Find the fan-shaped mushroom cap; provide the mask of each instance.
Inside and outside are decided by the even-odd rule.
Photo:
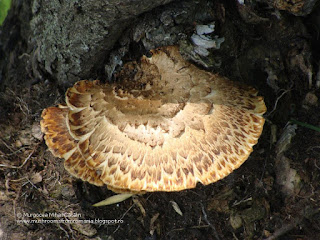
[[[258,96],[256,89],[238,85],[225,78],[200,69],[184,60],[180,55],[177,47],[171,46],[160,48],[152,51],[153,56],[149,58],[143,56],[140,62],[129,62],[118,75],[119,83],[113,84],[103,84],[98,81],[79,81],[66,92],[66,106],[50,107],[43,111],[41,125],[47,145],[54,155],[65,159],[65,167],[72,175],[99,186],[106,184],[114,192],[129,191],[133,192],[150,191],[177,191],[195,187],[197,182],[209,184],[225,177],[242,164],[248,157],[262,132],[264,121],[262,115],[266,110],[263,98]]]

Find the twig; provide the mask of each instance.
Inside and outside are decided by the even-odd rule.
[[[300,223],[301,223],[303,219],[299,219],[297,220],[295,219],[292,223],[286,224],[279,229],[275,231],[273,235],[265,239],[266,240],[274,240],[281,236],[285,234],[294,228]]]
[[[211,226],[209,225],[200,225],[198,226],[191,226],[190,229],[197,229],[208,228]],[[171,232],[178,231],[184,231],[187,229],[185,228],[175,228],[177,229],[172,229],[171,231],[166,234],[167,235],[171,233]]]
[[[252,197],[248,197],[250,198],[243,199],[238,202],[239,201],[235,201],[232,205],[232,207],[234,207],[243,203],[245,203],[251,201],[252,201]]]
[[[20,166],[15,166],[3,164],[0,164],[0,167],[4,167],[9,168],[18,169],[22,168],[31,157],[35,151],[35,147],[32,151]]]
[[[125,216],[136,204],[134,202],[126,211],[121,217],[120,220],[122,220]],[[114,234],[119,230],[120,226],[120,224],[118,224],[117,228],[114,230],[112,234]]]
[[[69,223],[67,224],[65,224],[67,228],[68,228],[70,233],[71,233],[72,239],[76,239],[74,236],[74,232]],[[68,219],[69,221],[69,218],[64,217],[66,218],[63,219],[67,220]],[[68,238],[70,239],[69,236]]]
[[[309,219],[316,214],[319,213],[320,209],[319,208],[313,209],[308,209],[308,207],[307,206],[304,210],[304,212],[303,216],[299,216],[293,219],[291,222],[284,225],[279,229],[276,230],[273,234],[273,235],[263,240],[273,240],[277,239],[281,236],[287,233],[296,227],[297,225],[302,223],[305,218]]]
[[[68,239],[69,239],[69,235],[67,231],[62,227],[60,223],[57,223],[58,227],[66,234],[67,238]]]
[[[13,212],[15,220],[17,219],[16,209],[17,201],[19,198],[21,191],[21,186],[16,193],[16,196],[14,200],[13,198]]]
[[[204,219],[204,220],[212,229],[214,234],[214,238],[215,236],[216,240],[220,240],[220,238],[216,230],[216,229],[210,222],[207,218],[207,215],[205,211],[204,206],[202,203],[200,203]]]
[[[19,56],[18,57],[19,61],[20,60],[24,57],[28,57],[29,59],[30,55],[31,54],[24,53]]]
[[[21,182],[19,181],[23,180],[27,178],[27,176],[23,176],[22,178],[16,179],[9,179],[11,180],[7,179],[6,182],[8,182],[9,185],[9,182]]]
[[[317,160],[315,160],[314,163],[315,167],[319,170],[320,170],[320,168],[317,164]]]
[[[0,139],[5,146],[12,152],[14,152],[14,149],[12,148],[8,145],[6,143],[3,139]]]
[[[4,157],[7,156],[5,157],[13,155],[17,155],[17,153],[22,151],[28,148],[26,147],[21,147],[21,148],[14,151],[13,150],[13,149],[8,148],[12,151],[13,151],[13,152],[6,154],[1,154],[0,157]]]
[[[34,185],[29,179],[30,178],[26,178],[28,182],[25,183],[27,184],[28,183],[29,183],[35,188],[38,190],[40,189]],[[21,186],[23,186],[26,184],[23,185]]]
[[[291,87],[290,89],[286,90],[278,97],[277,98],[275,102],[275,104],[272,110],[272,112],[271,110],[268,114],[264,115],[267,117],[271,115],[276,109],[279,101],[284,95],[290,91],[291,91]]]

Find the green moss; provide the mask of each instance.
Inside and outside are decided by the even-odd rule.
[[[0,24],[1,26],[4,20],[7,15],[7,13],[11,5],[11,0],[0,0]]]

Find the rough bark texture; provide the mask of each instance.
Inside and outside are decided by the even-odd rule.
[[[80,1],[41,1],[37,0],[33,2],[32,11],[34,17],[31,22],[31,27],[39,52],[37,58],[38,62],[42,64],[45,70],[56,77],[60,83],[72,83],[77,80],[81,79],[94,77],[92,71],[99,62],[103,61],[107,54],[124,30],[138,15],[155,7],[168,3],[173,0],[147,0],[129,1],[115,0],[111,1],[101,0],[92,1],[88,0]]]
[[[8,28],[14,25],[15,29],[3,29],[15,38],[17,34],[23,39],[23,43],[27,45],[24,49],[25,53],[31,54],[31,69],[35,77],[42,78],[43,74],[49,74],[62,85],[69,85],[80,79],[95,77],[93,72],[98,69],[94,67],[100,62],[104,60],[107,54],[127,26],[140,14],[161,5],[171,2],[173,0],[147,0],[125,1],[115,0],[111,1],[101,0],[92,1],[88,0],[78,1],[53,1],[30,0],[26,1],[17,1],[13,2],[13,7],[14,15],[22,16],[16,24],[10,24],[10,18],[5,24]],[[3,34],[3,49],[16,45]],[[3,74],[10,74],[10,70],[6,69]],[[18,56],[14,56],[14,61],[19,61]],[[5,57],[10,60],[10,54]],[[11,19],[11,21],[17,21],[18,19]],[[10,50],[5,52],[16,52]],[[11,31],[15,31],[14,35]]]

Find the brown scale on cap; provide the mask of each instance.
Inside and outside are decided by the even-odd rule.
[[[257,91],[251,87],[241,86],[225,78],[200,69],[184,60],[174,45],[153,50],[152,58],[142,57],[140,62],[127,63],[117,77],[117,84],[103,84],[98,81],[79,81],[66,92],[66,106],[50,107],[43,111],[41,125],[49,149],[56,156],[65,159],[65,168],[74,176],[99,186],[106,184],[114,192],[176,191],[192,188],[199,182],[206,185],[222,179],[242,164],[248,157],[261,134],[264,123],[263,115],[266,110],[263,98],[257,95]]]

